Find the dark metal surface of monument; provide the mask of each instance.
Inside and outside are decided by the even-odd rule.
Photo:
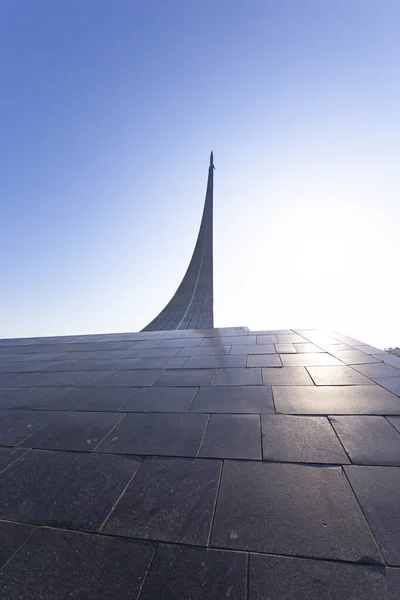
[[[142,331],[154,331],[188,329],[201,329],[213,327],[213,173],[214,169],[213,158],[213,153],[211,152],[205,203],[199,232],[193,255],[185,275],[175,294],[170,301],[155,319],[148,324]]]

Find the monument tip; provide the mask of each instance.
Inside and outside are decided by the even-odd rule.
[[[211,151],[210,156],[210,167],[213,167],[214,166],[213,159],[213,151]]]

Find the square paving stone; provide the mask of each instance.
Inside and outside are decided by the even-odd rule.
[[[284,366],[325,366],[344,365],[341,361],[327,353],[305,353],[301,354],[297,353],[298,354],[282,354],[281,359]]]
[[[394,591],[394,586],[389,590],[387,569],[377,566],[349,564],[337,562],[272,556],[266,556],[251,554],[250,559],[249,588],[251,600],[379,600],[395,600]]]
[[[280,343],[276,344],[275,345],[275,349],[277,353],[297,353],[297,350],[296,350],[294,345],[290,343]]]
[[[253,345],[249,346],[242,345],[232,346],[230,354],[233,355],[262,355],[267,354],[276,355],[275,345],[271,344],[261,345],[262,344],[257,345]]]
[[[325,351],[316,345],[312,343],[306,342],[302,343],[298,343],[294,344],[295,347],[298,353],[321,353]]]
[[[246,367],[246,354],[234,356],[230,355],[204,356],[197,356],[188,358],[185,364],[185,368],[206,368],[233,367]]]
[[[189,412],[214,413],[274,413],[274,407],[271,387],[267,386],[260,387],[243,386],[239,387],[201,387],[196,397]]]
[[[0,521],[0,570],[13,555],[33,532],[34,528],[29,526],[5,521]],[[0,595],[0,597],[9,599],[9,595]],[[0,580],[2,580],[3,574]],[[0,593],[1,591],[1,585],[0,587]]]
[[[221,481],[212,535],[212,546],[251,551],[356,562],[363,560],[382,562],[362,512],[340,467],[326,467],[242,461],[225,461]]]
[[[269,385],[313,385],[313,382],[305,367],[284,367],[282,368],[268,368],[262,369],[262,373],[263,383]]]
[[[345,351],[331,351],[331,355],[332,354],[339,359],[344,363],[354,365],[358,364],[375,363],[381,361],[375,357],[365,353],[358,350],[347,350]]]
[[[155,386],[150,388],[141,388],[123,407],[124,412],[186,412],[188,411],[199,388],[195,387],[166,387],[164,388]]]
[[[119,501],[104,528],[104,533],[122,536],[199,545],[207,545],[222,461],[206,459],[147,458]]]
[[[377,363],[356,365],[353,368],[367,377],[375,379],[375,378],[396,377],[400,377],[400,370],[393,366],[382,362]]]
[[[392,467],[360,466],[346,466],[345,470],[354,491],[373,532],[376,540],[388,564],[394,566],[400,566],[400,468]]]
[[[310,463],[341,464],[348,464],[349,460],[327,418],[323,417],[310,417],[287,415],[262,415],[263,456],[264,460],[272,461]]]
[[[8,448],[0,447],[0,472],[4,470],[20,458],[29,451],[27,448]]]
[[[156,413],[132,413],[127,415],[102,443],[98,450],[103,452],[129,454],[195,457],[199,449],[208,420],[208,415],[202,414]]]
[[[116,501],[141,463],[140,458],[88,453],[33,450],[2,473],[0,491],[0,519],[17,521],[75,530],[94,531],[102,524]]]
[[[64,450],[89,451],[95,448],[107,434],[121,419],[123,415],[119,413],[93,412],[74,412],[60,411],[42,413],[42,423],[31,436],[23,441],[24,446],[31,448],[39,448],[53,450]]]
[[[212,385],[217,371],[216,369],[181,369],[179,370],[166,370],[163,374],[156,382],[156,386],[190,386],[188,387],[207,386]]]
[[[273,391],[276,409],[277,413],[302,414],[361,414],[400,415],[400,403],[397,397],[381,387],[376,385],[364,385],[360,386],[274,386]]]
[[[331,417],[331,422],[336,431],[352,462],[357,464],[372,465],[400,465],[400,434],[383,416],[341,416],[337,417]]]
[[[220,600],[224,598],[231,600],[241,600],[245,599],[246,561],[245,553],[227,552],[207,549],[173,545],[160,544],[158,548],[139,600],[169,600],[173,599],[208,600]]]
[[[268,335],[258,335],[256,336],[257,340],[257,344],[263,344],[261,345],[269,344],[273,344],[278,342],[276,335],[270,334],[266,334]]]
[[[65,393],[59,398],[52,402],[48,408],[52,410],[94,411],[117,411],[123,407],[128,400],[131,399],[140,388],[128,387],[109,387],[97,387],[69,388],[61,388]]]
[[[206,338],[201,342],[201,346],[205,346],[232,345],[251,345],[256,344],[256,335],[244,335],[242,336],[226,336],[210,338]]]
[[[398,396],[400,396],[400,377],[389,377],[387,378],[374,378],[374,382],[389,391]]]
[[[278,343],[303,343],[308,341],[308,340],[301,336],[295,333],[292,333],[288,334],[278,334],[277,336],[278,340]]]
[[[46,413],[37,411],[11,410],[4,411],[0,411],[0,446],[14,446],[22,442],[42,426],[46,421]]]
[[[112,375],[112,371],[98,371],[69,372],[46,372],[46,378],[41,385],[46,386],[65,386],[69,387],[92,386],[99,384]]]
[[[262,385],[261,372],[261,368],[227,368],[223,369],[219,369],[217,376],[214,382],[214,386],[235,386],[258,385]]]
[[[280,361],[279,355],[275,354],[270,354],[264,355],[261,354],[257,355],[248,355],[247,360],[247,366],[250,367],[273,367],[271,368],[277,367],[281,368],[282,366],[281,359]]]
[[[113,374],[104,381],[104,386],[120,386],[124,387],[129,386],[134,386],[138,387],[151,386],[157,381],[164,371],[161,369],[155,370],[145,369],[143,370],[120,371]]]
[[[371,385],[374,383],[369,379],[349,366],[344,365],[342,366],[328,366],[306,367],[313,380],[316,385],[335,385],[333,386],[342,385]]]
[[[204,346],[185,348],[180,349],[178,356],[210,356],[229,355],[232,346],[228,345],[226,346]]]
[[[199,456],[217,458],[248,459],[261,460],[261,440],[260,419],[259,415],[212,414],[201,449]]]
[[[3,572],[0,582],[0,595],[8,600],[31,599],[40,599],[63,600],[67,598],[77,600],[89,599],[94,600],[112,599],[123,600],[137,598],[155,550],[154,546],[146,543],[81,533],[47,529],[38,529],[17,555],[12,559]]]
[[[65,396],[68,392],[68,388],[42,388],[6,388],[0,389],[0,409],[41,409],[51,404],[56,400]]]

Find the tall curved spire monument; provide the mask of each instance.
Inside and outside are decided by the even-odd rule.
[[[173,297],[157,317],[150,322],[142,331],[158,331],[188,329],[204,329],[213,327],[213,173],[214,169],[213,154],[211,151],[205,202],[199,233],[192,257],[184,277]]]

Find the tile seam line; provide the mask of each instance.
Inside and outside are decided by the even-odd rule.
[[[353,464],[352,460],[343,443],[340,438],[338,433],[332,422],[330,416],[334,417],[334,415],[330,415],[326,414],[325,417],[337,438],[343,450],[349,461],[349,465]]]
[[[91,451],[93,452],[97,450],[97,449],[115,429],[124,419],[127,415],[127,413],[123,413],[121,417],[117,423],[111,428],[107,434],[103,436],[103,437],[100,441]]]
[[[200,456],[200,452],[205,439],[206,433],[207,433],[211,418],[211,413],[208,413],[208,417],[207,421],[198,449],[196,454],[196,458],[199,458]],[[190,414],[194,414],[196,413],[192,413]]]
[[[222,476],[224,467],[225,461],[224,459],[218,459],[222,461],[221,462],[220,470],[215,497],[211,519],[210,524],[209,532],[208,534],[206,547],[209,548],[211,543],[211,539],[216,515],[217,507],[219,496],[221,485]]]
[[[146,581],[149,573],[153,564],[155,557],[159,548],[160,544],[159,543],[154,547],[153,551],[152,556],[146,569],[145,574],[141,583],[139,589],[138,593],[136,597],[136,600],[140,600],[141,595]]]
[[[2,567],[1,566],[0,572],[0,574],[9,563],[22,549],[28,541],[34,534],[37,530],[37,528],[31,532],[25,540],[9,558]]]

